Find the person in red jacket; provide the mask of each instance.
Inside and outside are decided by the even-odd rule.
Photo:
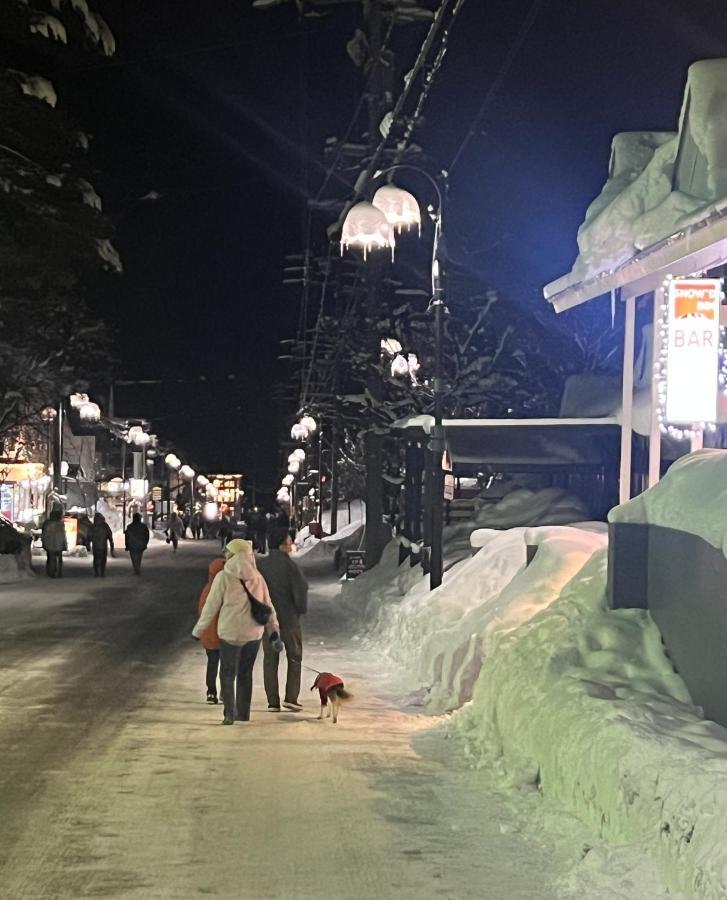
[[[201,633],[200,640],[206,651],[207,657],[206,682],[207,692],[207,703],[218,704],[217,682],[220,660],[219,648],[220,641],[217,629],[218,616],[217,615],[211,625]],[[197,613],[199,617],[201,613],[215,577],[224,567],[225,561],[221,558],[212,560],[208,568],[208,580],[199,597]]]

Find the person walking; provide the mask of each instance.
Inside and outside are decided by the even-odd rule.
[[[67,550],[67,539],[60,509],[53,509],[41,529],[41,543],[46,552],[46,575],[51,578],[62,577],[63,561],[63,551]]]
[[[91,527],[89,536],[92,549],[93,559],[93,568],[95,577],[105,577],[105,573],[109,549],[112,557],[115,556],[113,537],[111,530],[104,517],[101,513],[96,513]]]
[[[252,695],[252,672],[263,635],[279,653],[284,648],[279,636],[279,626],[264,578],[257,569],[251,542],[235,538],[227,544],[224,568],[215,577],[201,613],[192,633],[198,640],[219,614],[218,625],[222,694],[224,712],[223,725],[232,725],[234,720],[249,721]],[[265,625],[260,623],[260,609],[268,615]]]
[[[148,545],[150,537],[149,528],[142,522],[141,513],[135,512],[132,517],[132,521],[126,529],[125,534],[125,548],[129,552],[133,568],[134,575],[140,575],[142,557]]]
[[[268,555],[259,559],[258,566],[267,584],[280,627],[280,635],[286,651],[287,665],[286,686],[283,707],[292,711],[303,710],[299,700],[302,660],[302,633],[299,617],[307,612],[307,600],[308,584],[300,570],[291,558],[293,543],[288,530],[278,529],[270,532]],[[264,644],[264,684],[270,711],[280,711],[281,707],[278,678],[279,656]]]
[[[231,522],[229,516],[223,514],[221,518],[218,533],[221,544],[221,549],[224,549],[230,536],[231,526]]]
[[[199,540],[202,536],[202,516],[197,510],[192,516],[190,520],[190,527],[193,540]]]
[[[167,536],[167,543],[171,543],[173,547],[173,552],[177,552],[179,538],[183,536],[185,529],[182,521],[176,512],[172,512],[170,515],[167,527],[165,533]]]
[[[206,699],[208,703],[218,704],[217,682],[220,660],[220,640],[217,627],[219,616],[216,616],[211,623],[200,636],[201,643],[205,649],[207,657],[206,678]],[[208,569],[208,580],[201,593],[199,598],[197,611],[198,617],[201,615],[215,577],[224,567],[226,561],[221,558],[216,558],[210,563]]]

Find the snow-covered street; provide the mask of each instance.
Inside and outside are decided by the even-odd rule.
[[[63,582],[38,578],[0,588],[4,627],[0,636],[0,802],[3,811],[0,850],[0,895],[15,900],[92,897],[121,898],[294,898],[485,897],[489,900],[556,897],[552,884],[560,864],[555,850],[537,844],[503,794],[496,792],[486,771],[470,770],[436,725],[440,720],[400,706],[396,687],[373,652],[353,639],[335,603],[336,583],[315,583],[305,627],[305,664],[342,674],[354,695],[337,726],[316,720],[318,704],[306,691],[303,713],[267,713],[258,659],[252,722],[221,729],[221,709],[204,703],[204,652],[189,636],[207,563],[217,550],[211,542],[183,543],[176,557],[158,545],[148,555],[141,580],[133,578],[127,557],[112,561],[105,582],[90,577],[90,560],[70,560]]]

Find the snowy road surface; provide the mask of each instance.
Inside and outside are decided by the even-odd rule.
[[[70,561],[62,582],[38,578],[0,588],[0,897],[15,900],[60,900],[64,898],[120,898],[156,900],[198,898],[419,898],[510,900],[554,898],[550,883],[557,864],[553,853],[528,839],[501,796],[492,790],[485,773],[470,771],[456,756],[450,743],[431,729],[436,721],[396,706],[396,686],[386,681],[379,662],[347,637],[345,624],[335,612],[334,585],[315,585],[305,626],[305,660],[309,665],[341,674],[356,695],[336,726],[318,720],[314,695],[304,691],[302,713],[267,713],[258,659],[252,722],[221,728],[221,709],[204,703],[204,651],[189,637],[196,599],[216,545],[183,543],[175,559],[164,545],[149,552],[141,579],[132,577],[128,558],[112,559],[106,580],[92,579],[89,560]]]

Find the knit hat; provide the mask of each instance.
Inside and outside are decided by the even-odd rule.
[[[228,542],[225,549],[232,555],[240,553],[251,556],[253,555],[253,546],[251,541],[237,538]]]

